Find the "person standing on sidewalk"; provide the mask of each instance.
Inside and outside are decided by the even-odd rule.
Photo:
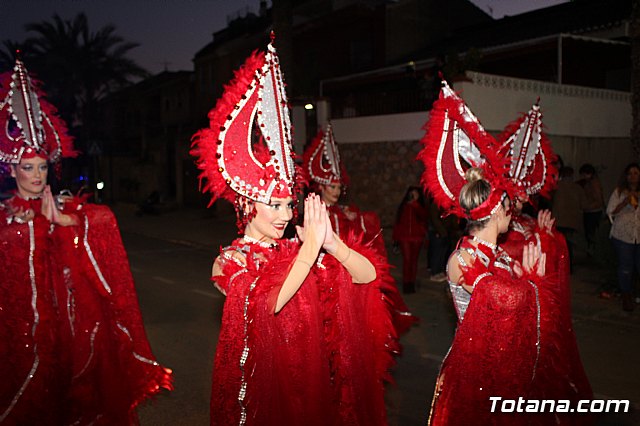
[[[380,287],[381,278],[388,273],[388,264],[376,251],[357,242],[353,235],[340,237],[332,229],[326,206],[316,194],[309,194],[304,203],[304,227],[297,227],[299,239],[283,239],[285,228],[295,215],[295,200],[300,176],[293,161],[288,104],[278,58],[272,41],[266,53],[255,52],[247,59],[210,113],[210,127],[195,134],[192,151],[213,200],[222,198],[235,203],[241,237],[223,249],[212,265],[212,279],[215,286],[226,296],[214,364],[211,403],[211,425],[385,425],[384,380],[389,378],[389,370],[400,347]]]
[[[448,258],[453,248],[462,235],[460,220],[454,215],[450,215],[443,217],[443,210],[429,197],[428,205],[429,215],[429,223],[428,240],[429,244],[428,251],[428,262],[430,273],[430,280],[436,282],[446,282],[447,278],[445,270]]]
[[[420,251],[427,243],[426,239],[428,214],[426,208],[424,200],[424,196],[421,188],[414,186],[410,186],[407,190],[399,207],[396,216],[396,220],[393,229],[393,241],[398,243],[403,257],[403,293],[415,293],[416,289],[416,281]]]
[[[587,252],[591,255],[593,255],[597,240],[597,232],[603,218],[604,202],[602,186],[595,168],[592,164],[586,163],[579,168],[580,179],[576,182],[583,187],[586,198],[583,215],[584,230],[587,243]]]
[[[619,288],[622,295],[622,306],[625,311],[633,311],[635,307],[634,300],[634,286],[633,281],[634,273],[640,274],[640,209],[638,209],[640,184],[640,164],[632,163],[625,167],[616,188],[610,196],[607,207],[607,213],[612,223],[610,238],[618,259],[617,271]]]

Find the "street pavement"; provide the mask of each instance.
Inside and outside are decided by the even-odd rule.
[[[209,281],[211,264],[219,249],[236,237],[235,219],[230,210],[181,209],[154,215],[137,216],[134,204],[113,205],[129,256],[147,332],[153,350],[159,360],[174,370],[176,391],[162,395],[138,409],[142,425],[208,425],[211,369],[215,350],[223,299]],[[609,258],[597,263],[578,251],[572,281],[573,309],[574,324],[583,362],[597,399],[629,399],[632,408],[630,413],[607,414],[600,418],[599,425],[640,425],[640,369],[636,367],[640,358],[640,305],[634,314],[623,312],[619,298],[603,299],[598,297],[600,290],[616,280]],[[396,385],[388,385],[387,400],[390,424],[404,426],[425,424],[437,372],[455,331],[455,315],[444,283],[429,282],[424,252],[420,260],[418,292],[404,297],[407,303],[420,322],[401,338],[404,350],[394,371]],[[391,272],[399,282],[401,277],[401,256],[389,249],[389,262],[397,267]]]

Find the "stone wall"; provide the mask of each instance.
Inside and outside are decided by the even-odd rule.
[[[420,149],[419,141],[395,141],[393,142],[365,143],[352,143],[339,145],[341,159],[347,171],[350,181],[350,185],[347,191],[345,202],[357,205],[360,209],[375,211],[380,216],[383,227],[392,227],[396,211],[408,186],[413,185],[419,185],[420,176],[422,172],[422,164],[415,160],[416,156]]]
[[[372,210],[378,213],[385,228],[391,227],[394,221],[396,210],[408,186],[418,185],[423,168],[421,163],[417,162],[415,158],[421,147],[418,141],[396,141],[392,142],[358,143],[339,144],[340,156],[350,178],[350,183],[344,203],[353,203],[363,210]],[[606,202],[624,168],[629,162],[636,161],[633,156],[629,138],[584,138],[549,135],[555,152],[562,157],[565,165],[573,167],[575,171],[575,178],[579,179],[578,170],[583,163],[592,163],[598,172],[602,183]]]

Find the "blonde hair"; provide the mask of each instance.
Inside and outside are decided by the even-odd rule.
[[[466,171],[465,176],[467,182],[462,188],[460,192],[459,199],[460,206],[466,211],[469,212],[480,205],[489,198],[491,191],[491,186],[487,181],[483,179],[483,170],[478,168],[471,168]]]

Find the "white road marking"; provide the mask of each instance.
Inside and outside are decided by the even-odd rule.
[[[218,292],[213,292],[205,291],[197,289],[192,289],[191,291],[197,294],[199,294],[210,298],[217,299],[221,298],[221,294]]]
[[[157,281],[168,284],[175,284],[175,280],[174,282],[173,280],[158,276],[153,276],[152,278]]]

